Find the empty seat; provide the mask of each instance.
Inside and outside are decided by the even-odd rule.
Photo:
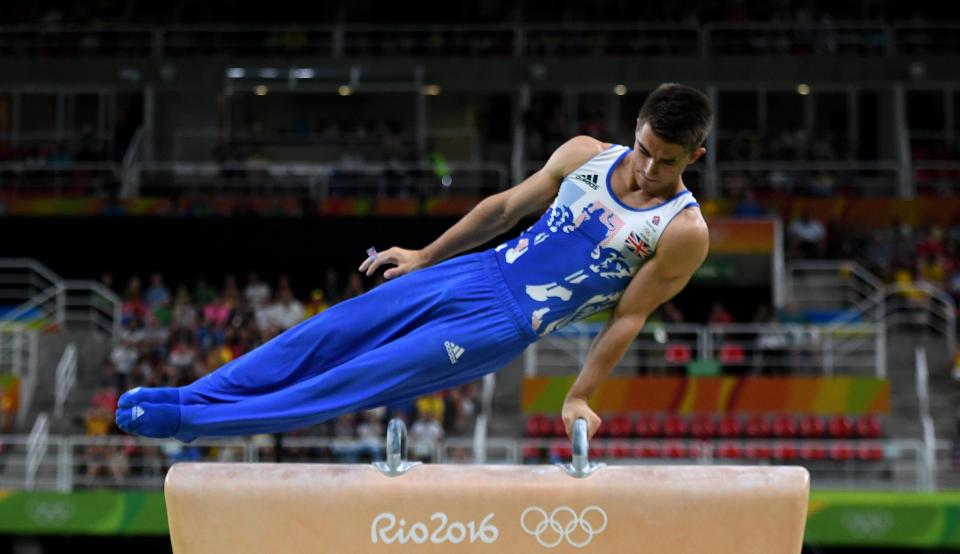
[[[826,433],[826,425],[822,417],[813,415],[809,415],[802,418],[799,425],[799,435],[804,438],[823,438]]]
[[[856,435],[861,438],[868,439],[874,439],[880,437],[882,432],[879,418],[874,415],[863,415],[856,420],[855,427]]]

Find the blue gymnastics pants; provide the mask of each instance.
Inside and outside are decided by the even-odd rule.
[[[292,328],[250,352],[180,389],[181,423],[177,438],[188,441],[200,436],[227,436],[280,432],[312,425],[344,414],[396,403],[472,381],[507,364],[538,338],[507,289],[492,250],[458,257],[386,282],[364,294],[338,304]]]

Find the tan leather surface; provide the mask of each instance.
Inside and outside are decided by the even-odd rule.
[[[798,554],[801,550],[809,490],[809,473],[800,467],[616,466],[604,468],[584,479],[573,479],[554,466],[422,465],[399,477],[386,477],[368,465],[254,464],[207,464],[176,464],[167,475],[165,491],[174,554],[348,553],[407,552],[457,553],[462,552],[606,552],[648,554]]]

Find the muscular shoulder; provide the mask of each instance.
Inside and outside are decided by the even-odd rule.
[[[610,147],[610,144],[602,142],[594,138],[584,135],[579,135],[570,139],[558,148],[547,162],[546,169],[556,177],[563,178],[571,173],[595,156]]]
[[[665,271],[690,272],[695,271],[705,259],[709,248],[709,233],[707,225],[700,210],[694,206],[683,210],[675,216],[661,237],[657,251],[657,256],[661,258],[660,262],[669,262],[659,264]]]

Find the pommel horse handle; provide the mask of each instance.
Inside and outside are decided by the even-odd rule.
[[[587,477],[599,469],[606,465],[602,463],[590,463],[588,460],[588,453],[589,449],[588,440],[588,427],[585,418],[579,418],[574,422],[572,442],[572,464],[559,464],[565,473],[575,478],[583,478]]]
[[[407,431],[406,426],[402,420],[395,418],[390,420],[386,435],[386,461],[372,464],[385,476],[394,477],[403,475],[421,462],[407,462]],[[572,447],[572,464],[558,464],[563,471],[574,478],[585,478],[606,465],[601,463],[589,463],[588,458],[589,445],[587,433],[588,429],[586,419],[578,418],[574,424]]]
[[[400,418],[394,418],[389,421],[386,436],[386,462],[376,462],[372,464],[386,476],[391,477],[401,476],[413,467],[420,464],[420,462],[407,462],[407,431],[405,423]]]

